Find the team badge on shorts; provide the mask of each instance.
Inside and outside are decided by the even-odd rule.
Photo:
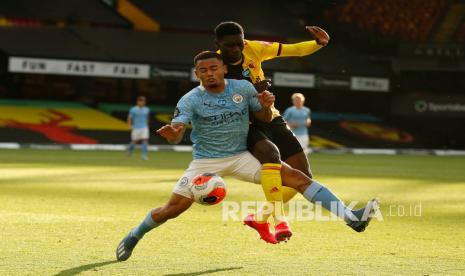
[[[233,102],[235,102],[237,104],[241,103],[243,100],[243,96],[239,94],[235,94],[235,96],[234,94],[232,98]]]
[[[183,177],[180,181],[180,186],[185,186],[189,183],[189,179],[187,177]]]

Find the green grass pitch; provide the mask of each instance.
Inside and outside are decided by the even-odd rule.
[[[190,161],[190,153],[152,152],[150,161],[145,162],[137,158],[127,159],[122,152],[22,150],[0,150],[0,275],[76,275],[201,275],[205,274],[220,275],[314,275],[359,274],[452,275],[465,275],[465,157],[415,156],[368,156],[315,154],[310,157],[315,177],[328,186],[346,201],[355,200],[366,201],[373,197],[380,198],[384,222],[374,221],[365,233],[356,233],[340,222],[292,221],[294,235],[288,244],[269,245],[258,239],[256,233],[239,222],[222,221],[221,206],[206,207],[195,204],[187,213],[151,232],[141,241],[128,261],[121,263],[115,263],[115,247],[124,235],[142,219],[150,208],[163,204],[170,194],[174,184]],[[229,189],[228,201],[263,200],[263,195],[259,186],[226,178]],[[422,216],[413,216],[408,208],[421,203]],[[398,216],[403,213],[398,206],[405,206],[405,216]],[[304,200],[300,195],[296,200]]]

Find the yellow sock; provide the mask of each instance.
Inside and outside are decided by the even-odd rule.
[[[282,189],[283,198],[283,202],[286,203],[290,201],[298,192],[298,191],[292,188],[285,186],[283,186]]]
[[[286,186],[282,186],[283,201],[282,199],[283,204],[288,203],[298,192],[298,191],[292,188]],[[266,222],[268,219],[272,214],[273,213],[269,211],[270,209],[271,211],[270,206],[263,206],[257,213],[257,218],[260,218],[259,222]],[[276,207],[279,208],[279,207],[280,206]]]
[[[281,164],[273,163],[266,163],[262,165],[261,174],[261,182],[262,186],[265,196],[266,200],[270,203],[272,211],[270,213],[270,207],[266,213],[263,209],[257,213],[257,220],[262,223],[267,221],[270,215],[273,215],[276,224],[277,223],[285,220],[285,215],[283,207],[282,181],[280,172],[281,170]]]

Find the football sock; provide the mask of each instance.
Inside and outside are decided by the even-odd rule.
[[[286,203],[290,201],[298,192],[298,191],[290,187],[284,186],[282,188],[283,198],[283,202]]]
[[[135,145],[134,143],[130,143],[128,147],[128,155],[131,156],[134,150],[135,146]]]
[[[142,151],[142,155],[143,157],[147,157],[148,153],[148,144],[147,142],[143,142],[142,145],[141,149]]]
[[[140,240],[146,233],[157,227],[161,225],[163,223],[158,223],[154,221],[152,217],[152,212],[156,209],[152,209],[154,210],[151,210],[140,224],[140,225],[134,228],[131,232],[132,236],[133,236]]]
[[[270,212],[263,212],[258,212],[256,218],[259,223],[263,223],[267,221],[270,215],[274,215],[275,223],[277,224],[282,221],[286,221],[283,205],[282,183],[281,176],[281,164],[275,163],[266,163],[262,165],[261,174],[261,182],[265,197],[268,202],[271,203],[272,211]]]
[[[311,185],[304,191],[303,196],[309,201],[313,203],[319,203],[324,208],[328,210],[332,213],[343,219],[347,222],[349,222],[349,217],[347,217],[345,213],[348,207],[330,190],[313,179]]]

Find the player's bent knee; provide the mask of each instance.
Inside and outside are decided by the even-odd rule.
[[[282,167],[281,174],[284,186],[290,187],[296,190],[301,193],[302,193],[307,189],[311,182],[311,179],[306,175],[300,171],[292,168],[286,164]]]
[[[283,161],[286,162],[291,167],[300,171],[306,175],[311,178],[313,178],[312,172],[307,158],[305,154],[301,152],[291,156],[285,160]]]

